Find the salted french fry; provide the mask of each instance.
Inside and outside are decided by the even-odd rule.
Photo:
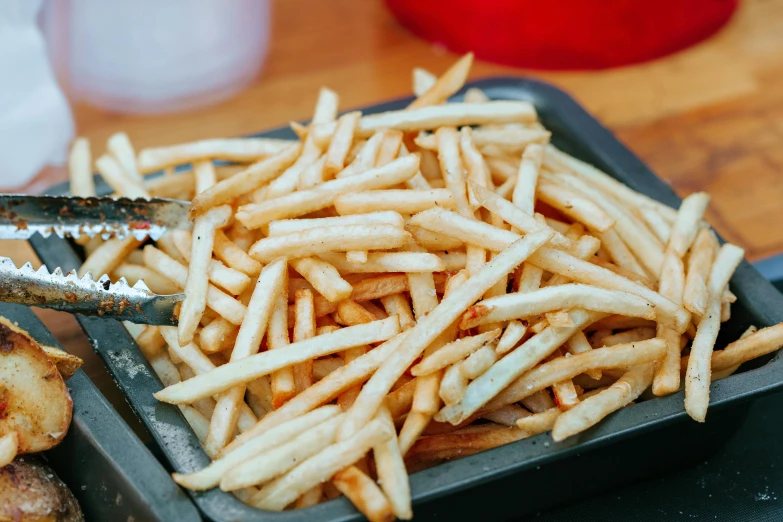
[[[202,328],[199,332],[199,343],[204,353],[215,353],[229,349],[234,346],[238,330],[237,326],[220,316]]]
[[[238,361],[257,353],[268,324],[270,325],[267,341],[269,349],[275,348],[271,323],[274,304],[285,297],[283,293],[287,274],[285,261],[279,260],[268,265],[261,271],[247,309],[246,319],[241,326],[230,358],[231,362]],[[220,393],[210,424],[209,433],[204,447],[213,453],[217,453],[228,443],[236,425],[239,404],[243,401],[246,387],[241,385]]]
[[[144,247],[144,255],[145,265],[165,276],[181,288],[185,288],[189,270],[183,265],[150,244]],[[234,298],[222,292],[213,286],[209,285],[206,294],[206,302],[209,307],[220,314],[223,318],[235,325],[240,325],[245,315],[246,307]]]
[[[415,67],[412,71],[412,91],[418,98],[422,95],[435,84],[438,78],[432,73],[423,68]]]
[[[82,277],[87,274],[91,274],[95,280],[106,274],[112,273],[123,261],[128,254],[140,246],[141,242],[131,235],[121,239],[111,239],[104,242],[91,253],[78,270],[78,275]]]
[[[460,150],[465,167],[467,171],[467,180],[476,184],[484,188],[492,188],[492,182],[489,170],[482,155],[476,147],[474,141],[471,127],[463,127],[460,131]],[[468,187],[468,198],[471,208],[476,209],[479,205],[478,200],[469,182]]]
[[[284,256],[292,258],[304,257],[331,251],[366,250],[396,248],[402,246],[411,237],[409,233],[399,228],[387,225],[348,225],[325,228],[317,228],[289,234],[261,239],[250,248],[249,255],[260,262],[267,262],[277,257]]]
[[[404,227],[412,236],[417,245],[429,250],[452,250],[464,247],[464,243],[461,241],[452,237],[408,224]]]
[[[340,215],[359,214],[389,210],[401,213],[414,214],[435,206],[440,206],[446,208],[455,208],[454,198],[449,190],[445,189],[415,190],[389,189],[350,193],[337,197],[334,202],[335,207]]]
[[[518,171],[512,199],[512,203],[531,216],[534,214],[534,206],[536,198],[539,172],[543,160],[544,152],[543,146],[536,144],[531,144],[525,148]]]
[[[535,120],[536,112],[531,103],[518,101],[491,101],[477,104],[456,103],[366,115],[359,120],[355,133],[359,137],[365,137],[380,129],[394,129],[404,131],[413,131],[435,129],[447,126],[459,127],[465,125],[512,123],[528,123]],[[314,126],[311,132],[318,143],[328,140],[335,131],[336,125],[332,123]]]
[[[401,450],[396,440],[392,438],[374,446],[373,451],[378,477],[378,481],[387,497],[397,518],[404,520],[412,519],[411,496],[409,482]],[[378,417],[393,433],[394,429],[393,420],[387,407],[383,406],[379,409]]]
[[[502,277],[506,275],[551,238],[553,234],[545,230],[527,235],[496,257],[452,294],[448,296],[413,328],[409,332],[410,336],[404,346],[393,354],[365,385],[353,407],[347,413],[346,421],[341,428],[339,436],[341,440],[355,432],[374,415],[379,405],[379,400],[410,365],[439,334],[444,329],[453,322],[474,302]]]
[[[249,276],[240,271],[228,267],[218,260],[212,259],[208,259],[207,274],[209,281],[233,295],[239,295],[249,286],[252,281]],[[173,242],[186,262],[190,263],[191,259],[193,246],[192,235],[189,231],[176,230],[170,232]]]
[[[200,491],[210,489],[219,485],[222,478],[228,471],[250,458],[254,456],[283,445],[300,434],[338,415],[340,411],[338,406],[328,405],[314,410],[270,428],[262,433],[254,434],[246,440],[242,446],[238,446],[230,451],[226,448],[219,458],[201,470],[189,474],[173,473],[172,477],[178,484],[192,490]]]
[[[127,176],[134,180],[141,181],[141,177],[136,164],[136,155],[129,138],[123,131],[112,135],[107,141],[107,148],[117,161]]]
[[[182,303],[178,325],[178,335],[181,344],[187,344],[192,340],[201,317],[207,305],[207,295],[209,284],[207,270],[211,259],[215,230],[226,226],[231,217],[231,208],[227,206],[217,207],[198,217],[194,223],[190,264],[184,290],[185,298]]]
[[[383,305],[386,312],[389,316],[393,315],[397,315],[400,321],[400,326],[404,331],[416,325],[411,307],[406,298],[402,293],[382,297],[381,302]]]
[[[104,155],[95,160],[95,165],[105,182],[119,195],[131,198],[150,198],[149,194],[140,179],[135,179],[125,173],[119,162],[112,155]]]
[[[671,231],[670,240],[668,244],[668,249],[673,250],[676,255],[681,259],[689,249],[700,229],[700,224],[705,212],[710,198],[706,193],[701,192],[691,194],[683,200],[674,225]]]
[[[535,128],[520,124],[507,124],[502,126],[493,126],[479,127],[474,130],[474,143],[480,149],[482,153],[488,156],[497,156],[508,157],[507,155],[519,156],[529,145],[545,145],[549,140],[551,133],[543,128]],[[429,135],[419,135],[414,142],[421,148],[433,150],[438,146],[430,133]]]
[[[706,227],[699,232],[693,244],[687,263],[687,271],[683,296],[683,303],[686,309],[699,316],[703,316],[706,310],[708,294],[707,283],[711,266],[718,249],[718,244],[713,232]]]
[[[512,350],[525,335],[527,331],[527,325],[523,322],[515,320],[511,320],[506,327],[496,345],[495,350],[498,355],[502,355]]]
[[[446,405],[450,405],[458,403],[462,398],[467,388],[469,382],[468,378],[464,376],[460,370],[460,364],[458,363],[446,368],[440,381],[439,392],[440,397]]]
[[[528,436],[532,436],[549,431],[553,428],[556,420],[563,411],[558,408],[552,408],[540,413],[535,413],[529,416],[516,420],[516,426]]]
[[[493,347],[485,345],[473,353],[459,364],[459,371],[467,379],[472,380],[478,377],[493,365],[497,360],[497,356]]]
[[[357,215],[330,217],[307,219],[291,219],[279,220],[269,223],[268,236],[271,237],[279,236],[311,229],[337,226],[356,225],[388,225],[403,228],[405,223],[403,218],[398,212],[392,211],[377,211]]]
[[[337,428],[342,417],[338,415],[327,419],[319,424],[296,436],[289,441],[261,452],[229,469],[221,478],[220,487],[222,491],[234,491],[238,489],[263,483],[288,472],[303,460],[307,459],[319,453],[334,442]]]
[[[90,142],[85,138],[77,138],[73,143],[69,155],[68,162],[68,166],[70,182],[70,192],[73,196],[84,197],[88,197],[95,196],[95,190],[93,177],[91,167],[91,161]]]
[[[554,184],[545,179],[539,181],[536,192],[537,198],[575,220],[582,223],[590,229],[599,232],[605,232],[615,226],[615,219],[610,216],[597,204],[575,192]]]
[[[607,290],[583,284],[565,284],[560,286],[549,287],[525,293],[514,293],[483,300],[466,311],[461,320],[460,327],[465,330],[482,324],[530,317],[562,309],[581,308],[610,314],[614,313],[651,319],[655,319],[655,306],[649,301],[631,293],[613,290]]]
[[[354,132],[361,116],[361,112],[352,112],[343,115],[337,120],[335,130],[326,154],[326,158],[324,166],[324,175],[326,179],[334,178],[335,174],[344,168],[345,159],[354,137]]]
[[[438,146],[438,157],[446,186],[451,193],[456,207],[461,214],[466,215],[472,215],[467,198],[467,188],[464,173],[464,168],[460,154],[459,143],[459,135],[456,129],[452,127],[440,127],[435,134]]]
[[[467,77],[473,61],[473,53],[468,53],[457,61],[422,94],[407,107],[413,109],[441,104],[462,88]]]
[[[338,472],[332,478],[332,482],[338,490],[346,496],[357,509],[371,522],[390,522],[396,518],[389,502],[377,485],[358,465],[352,465]]]
[[[228,238],[222,230],[216,230],[213,249],[215,257],[221,261],[226,265],[247,275],[253,277],[259,275],[261,268],[261,264],[252,258],[240,247]]]
[[[292,267],[313,286],[314,289],[330,302],[336,303],[348,298],[351,294],[353,286],[341,277],[339,272],[333,265],[322,259],[315,257],[305,257],[303,258],[289,260]]]
[[[424,376],[459,362],[466,358],[484,346],[498,338],[500,334],[500,329],[464,338],[452,342],[443,346],[423,359],[416,365],[411,368],[411,374],[415,376]]]
[[[356,175],[376,166],[378,157],[382,146],[385,140],[387,131],[383,130],[379,130],[372,135],[365,143],[352,163],[336,175],[340,178]]]
[[[299,342],[316,336],[315,317],[313,295],[311,291],[306,289],[302,289],[297,291],[295,295],[295,321],[293,331],[293,342]],[[314,362],[310,360],[293,367],[294,377],[297,393],[300,393],[312,385],[313,379],[313,368]]]
[[[259,492],[250,499],[251,504],[262,509],[280,511],[313,486],[330,478],[340,470],[354,463],[373,447],[394,436],[394,432],[378,419],[370,422],[352,437],[332,445],[302,463],[286,474],[263,487]]]
[[[171,146],[144,149],[139,152],[138,159],[138,168],[140,173],[144,174],[154,172],[172,166],[207,159],[218,159],[250,163],[260,159],[278,154],[293,143],[289,140],[284,140],[265,138],[244,138],[240,139],[212,139]]]
[[[388,319],[342,329],[326,335],[291,344],[288,349],[266,351],[237,361],[233,361],[217,368],[208,374],[200,375],[174,386],[166,388],[157,393],[155,397],[163,402],[178,403],[189,403],[200,398],[213,395],[232,387],[295,364],[341,351],[345,349],[369,343],[384,341],[399,333],[399,324],[396,316]]]
[[[179,293],[181,289],[167,278],[155,271],[145,266],[127,263],[122,263],[113,270],[112,274],[116,279],[125,278],[129,285],[133,286],[140,280],[144,282],[151,291],[162,295]]]
[[[721,296],[728,283],[731,276],[743,257],[744,251],[740,248],[730,244],[726,244],[721,247],[711,268],[708,283],[708,301],[706,311],[699,323],[696,335],[693,341],[685,379],[685,407],[687,412],[695,421],[704,422],[709,401],[709,391],[711,368],[711,356],[720,325],[720,310]]]
[[[207,190],[216,184],[217,180],[215,169],[213,163],[210,161],[201,161],[193,163],[193,167],[195,182],[195,191],[197,195]]]
[[[347,178],[328,181],[310,190],[301,191],[271,200],[239,207],[236,217],[242,224],[251,229],[258,228],[274,220],[301,216],[333,205],[335,198],[344,193],[387,188],[402,183],[418,172],[418,157],[411,155],[396,160],[382,167],[374,168]]]
[[[639,396],[649,386],[652,379],[653,369],[653,364],[645,364],[631,369],[607,389],[596,395],[583,400],[580,404],[558,416],[552,429],[552,436],[555,441],[559,442],[594,425],[608,414],[628,404]]]
[[[414,444],[405,459],[409,462],[425,462],[462,457],[514,442],[527,436],[525,432],[513,427],[489,425],[485,426],[468,427],[448,434],[423,437]]]
[[[428,272],[442,272],[447,269],[440,257],[434,254],[428,253],[400,252],[373,252],[368,254],[367,261],[363,263],[350,262],[345,255],[334,252],[319,253],[320,258],[332,265],[340,272],[344,274],[399,272],[411,273]]]
[[[301,153],[301,145],[295,144],[289,146],[267,159],[251,165],[245,170],[229,178],[223,180],[195,197],[190,207],[190,217],[193,218],[204,213],[210,209],[233,201],[242,195],[246,194],[265,183],[277,177],[293,163]]]

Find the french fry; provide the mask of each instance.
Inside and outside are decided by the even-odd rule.
[[[127,176],[134,180],[141,181],[141,177],[136,166],[136,155],[129,138],[125,132],[118,132],[109,137],[107,141],[107,148],[117,161]]]
[[[250,248],[249,255],[260,262],[268,262],[277,257],[284,256],[292,258],[304,257],[331,251],[366,250],[396,248],[402,246],[411,237],[409,233],[396,227],[385,225],[348,225],[325,228],[317,228],[289,234],[261,239]]]
[[[500,329],[472,336],[462,338],[445,345],[423,359],[416,365],[411,368],[411,374],[415,376],[424,376],[459,362],[466,358],[484,346],[498,338],[500,334]]]
[[[546,145],[552,133],[541,128],[533,128],[518,124],[507,124],[500,126],[493,126],[479,127],[474,130],[474,142],[483,154],[490,156],[495,152],[504,155],[518,155],[531,145]],[[424,149],[436,149],[436,144],[431,135],[420,135],[415,141],[418,146]]]
[[[340,470],[354,463],[373,447],[394,436],[394,432],[378,419],[370,422],[352,437],[332,445],[328,447],[316,455],[306,460],[286,474],[263,487],[259,492],[250,499],[251,504],[258,508],[279,511],[283,509],[311,487],[328,479]]]
[[[397,518],[404,520],[412,519],[411,495],[408,478],[400,447],[396,440],[392,438],[374,446],[373,451],[378,477],[378,481],[387,497]],[[386,425],[388,429],[394,432],[393,419],[387,407],[383,406],[379,410],[378,419]]]
[[[553,428],[556,420],[563,411],[558,408],[552,408],[540,413],[535,413],[529,416],[517,420],[515,425],[529,437],[549,431]]]
[[[501,278],[512,270],[551,238],[552,234],[547,231],[540,231],[526,236],[495,258],[451,295],[447,297],[412,329],[405,345],[393,354],[365,385],[353,407],[346,413],[347,417],[338,436],[341,440],[355,432],[373,416],[379,405],[379,400],[404,371],[439,334],[440,330],[444,329],[459,317],[461,313]]]
[[[726,244],[721,247],[711,268],[708,283],[708,299],[706,311],[699,323],[696,335],[693,341],[685,379],[685,407],[687,412],[695,421],[704,422],[709,401],[709,390],[711,367],[711,357],[720,324],[720,307],[721,297],[734,271],[742,259],[744,251],[740,248],[730,244]]]
[[[467,428],[450,433],[420,438],[413,446],[406,457],[407,463],[433,461],[467,456],[516,441],[523,438],[527,435],[517,428],[494,425],[490,425],[479,430],[468,430]]]
[[[443,376],[440,380],[439,392],[439,396],[447,406],[458,403],[462,398],[467,388],[469,381],[467,377],[460,371],[460,362],[449,367],[443,372]]]
[[[326,179],[334,178],[335,174],[344,168],[345,159],[353,139],[356,127],[361,116],[361,112],[351,112],[344,115],[337,119],[335,130],[326,154],[326,158],[324,166],[324,175]]]
[[[484,103],[471,104],[465,103],[456,103],[366,115],[359,120],[355,133],[358,137],[365,137],[380,129],[394,129],[404,131],[430,130],[447,126],[459,127],[465,125],[512,123],[529,123],[536,119],[536,111],[531,103],[518,101],[492,101]],[[315,125],[311,131],[317,142],[324,142],[332,136],[336,127],[335,123]]]
[[[95,161],[96,167],[104,180],[118,194],[130,198],[150,198],[149,194],[142,183],[140,179],[135,179],[125,173],[119,162],[113,156],[107,155],[103,155]]]
[[[238,329],[236,325],[221,317],[219,317],[202,328],[199,333],[199,343],[202,349],[206,353],[216,353],[233,347],[238,333]]]
[[[415,67],[412,71],[412,91],[418,98],[422,95],[435,84],[438,78],[432,73],[423,68]]]
[[[699,316],[703,316],[706,310],[708,294],[707,283],[711,266],[718,249],[718,244],[713,232],[705,228],[698,233],[693,245],[687,261],[687,271],[683,296],[683,303],[686,309]]]
[[[506,327],[497,344],[495,350],[498,355],[502,355],[512,350],[525,335],[527,331],[527,325],[523,322],[515,320],[511,320]]]
[[[391,317],[385,320],[341,329],[332,333],[292,344],[284,349],[267,351],[237,361],[233,361],[217,368],[208,374],[200,375],[174,386],[166,388],[155,394],[159,401],[173,403],[188,403],[203,397],[209,396],[283,368],[315,358],[331,354],[359,345],[387,340],[399,333],[399,324],[396,317]]]
[[[340,272],[344,274],[400,272],[410,273],[433,272],[442,272],[448,269],[440,257],[434,254],[428,253],[400,252],[373,252],[368,254],[367,261],[363,263],[350,262],[345,255],[333,252],[324,252],[319,254],[320,258],[332,265]]]
[[[231,202],[271,180],[281,175],[297,158],[301,152],[301,145],[293,144],[267,159],[251,165],[245,170],[229,178],[223,180],[195,197],[191,205],[189,213],[191,218],[201,215],[210,209]]]
[[[478,377],[493,365],[497,359],[496,353],[493,347],[485,345],[470,355],[463,361],[459,365],[459,372],[467,379],[472,380]]]
[[[615,219],[610,216],[597,204],[575,192],[554,184],[543,178],[538,184],[536,191],[537,198],[575,220],[584,224],[590,229],[599,232],[605,232],[615,226]]]
[[[68,162],[68,166],[70,182],[70,192],[73,196],[84,197],[88,197],[95,196],[95,190],[93,177],[91,167],[91,161],[90,142],[85,138],[77,138],[73,143],[69,155]]]
[[[280,445],[270,448],[247,459],[228,470],[221,478],[220,487],[222,491],[233,491],[246,487],[260,484],[286,473],[292,469],[300,462],[317,454],[333,443],[342,416],[336,415],[312,427],[307,431]]]
[[[392,522],[395,518],[392,508],[387,499],[372,479],[355,464],[337,472],[332,478],[332,482],[339,491],[344,494],[361,513],[365,515],[370,522]]]
[[[181,306],[178,325],[178,335],[181,344],[188,344],[192,339],[199,322],[207,304],[207,295],[209,284],[207,271],[212,254],[215,230],[226,226],[231,217],[231,208],[226,205],[212,209],[195,220],[193,230],[194,240],[192,244],[190,264],[184,290],[185,297]]]
[[[207,274],[209,281],[233,295],[239,295],[251,284],[251,278],[242,272],[228,267],[218,260],[212,259],[208,259]],[[173,242],[186,262],[190,263],[191,259],[193,246],[192,235],[190,232],[181,230],[170,231]]]
[[[646,364],[631,369],[607,389],[596,395],[583,400],[580,404],[558,416],[552,429],[552,437],[557,442],[561,441],[594,425],[607,415],[628,404],[634,400],[649,386],[652,379],[653,369],[653,364]]]
[[[429,250],[451,250],[460,248],[464,246],[463,242],[452,237],[408,224],[404,227],[412,236],[417,245]]]
[[[253,259],[240,247],[228,238],[222,230],[216,230],[213,249],[215,257],[221,261],[227,266],[243,273],[249,276],[254,277],[260,273],[262,267],[260,263]]]
[[[302,258],[289,260],[289,264],[312,285],[314,289],[330,302],[336,303],[348,298],[351,294],[352,290],[352,286],[340,276],[340,274],[334,266],[326,261],[315,257],[306,257]]]
[[[127,263],[122,263],[113,270],[113,275],[115,279],[124,278],[127,280],[128,284],[132,286],[141,280],[155,293],[164,295],[169,294],[176,294],[181,290],[178,286],[165,277],[151,269],[145,266]]]
[[[466,215],[472,215],[467,198],[467,188],[464,175],[464,168],[459,149],[459,136],[455,128],[451,127],[440,127],[435,134],[438,146],[438,157],[446,186],[451,193],[456,207],[461,214]]]
[[[655,307],[650,301],[630,293],[613,290],[607,290],[581,284],[566,284],[549,287],[526,293],[514,293],[483,300],[466,311],[461,320],[460,327],[465,330],[482,324],[530,317],[562,309],[581,308],[610,314],[614,313],[651,319],[655,319]]]
[[[290,219],[274,221],[269,224],[268,237],[274,237],[307,230],[317,228],[352,225],[386,225],[404,228],[404,220],[398,212],[392,211],[377,211],[358,215],[331,217],[308,219]]]
[[[237,361],[257,353],[262,339],[273,314],[273,307],[280,298],[285,299],[284,292],[286,277],[286,264],[282,259],[268,265],[261,271],[247,309],[247,318],[240,327],[236,343],[232,351],[230,361]],[[209,431],[205,444],[207,452],[218,453],[228,442],[235,429],[239,405],[243,400],[246,391],[245,386],[241,385],[220,393],[210,424]],[[266,341],[269,349],[278,348],[274,344],[271,323]]]
[[[289,140],[284,140],[264,138],[243,138],[241,139],[212,139],[171,146],[144,149],[139,152],[138,159],[138,169],[141,174],[151,173],[172,166],[207,159],[217,159],[250,163],[260,159],[278,154],[293,143]]]
[[[193,164],[193,173],[195,180],[195,190],[196,194],[202,193],[216,184],[217,180],[216,174],[213,163],[210,161],[200,161]]]
[[[284,349],[290,345],[288,326],[288,315],[287,298],[283,293],[277,296],[275,306],[271,316],[267,336],[267,345],[268,351]],[[296,394],[296,387],[292,367],[287,366],[271,372],[272,398],[272,405],[275,410]],[[302,363],[309,359],[302,359]]]
[[[486,413],[481,417],[490,421],[507,426],[516,426],[518,420],[531,416],[531,412],[518,405],[512,404],[503,407],[495,411]]]
[[[386,137],[386,130],[379,130],[372,135],[365,143],[352,163],[336,175],[339,178],[356,175],[376,166],[379,153],[384,141]]]
[[[187,474],[175,473],[171,476],[180,485],[189,489],[199,491],[210,489],[219,485],[222,478],[228,471],[250,458],[254,456],[282,445],[303,432],[324,422],[338,415],[340,411],[338,406],[328,405],[309,412],[273,427],[259,434],[253,434],[242,446],[238,446],[230,451],[226,449],[220,457],[201,470]]]
[[[305,289],[296,291],[294,304],[295,308],[295,319],[293,331],[293,342],[299,342],[316,336],[314,303],[312,291]],[[293,367],[294,377],[297,393],[301,393],[313,384],[313,370],[314,362],[310,360]]]
[[[441,76],[422,94],[407,107],[413,109],[441,104],[462,88],[467,77],[473,61],[473,53],[468,53],[456,62]]]
[[[340,215],[361,214],[389,210],[401,213],[414,214],[437,205],[447,208],[455,208],[454,198],[449,190],[445,189],[415,190],[389,189],[350,193],[337,197],[334,202],[335,207]]]
[[[559,357],[543,364],[523,374],[486,403],[485,409],[491,411],[506,405],[518,402],[556,383],[576,376],[589,370],[621,368],[644,365],[658,360],[664,356],[666,348],[664,341],[660,339],[648,340],[601,348],[578,354],[567,358]]]
[[[531,144],[525,148],[518,171],[515,185],[512,197],[513,204],[523,211],[532,216],[534,213],[534,205],[536,197],[538,181],[538,175],[543,159],[544,149],[541,145],[535,144]]]
[[[151,245],[146,245],[143,252],[146,265],[169,279],[181,288],[185,288],[189,269]],[[222,292],[209,284],[206,295],[206,301],[208,306],[217,312],[225,319],[235,325],[240,325],[245,315],[246,309],[244,305],[232,297]]]
[[[310,190],[298,192],[260,203],[240,206],[235,217],[245,226],[251,229],[258,228],[274,220],[301,216],[333,205],[335,198],[344,193],[387,188],[402,183],[414,175],[418,170],[418,158],[414,156],[408,156],[398,159],[382,167],[370,169],[365,172],[347,178],[328,181]]]
[[[393,315],[397,315],[400,321],[400,327],[405,331],[415,325],[413,314],[411,307],[406,298],[403,294],[399,293],[381,297],[381,302],[385,310],[389,316]]]
[[[569,328],[559,328],[547,327],[540,333],[534,336],[517,349],[511,352],[469,385],[465,395],[459,403],[446,407],[435,416],[436,420],[456,425],[468,418],[522,374],[549,355],[569,338],[576,330],[580,329],[585,325],[600,318],[603,314],[582,310],[577,308],[569,312],[574,326]]]
[[[473,138],[471,127],[462,127],[460,130],[460,150],[463,162],[467,171],[467,180],[476,184],[484,188],[492,188],[492,182],[489,170],[483,157],[476,147]],[[468,185],[468,198],[471,208],[474,209],[478,207],[479,203],[470,183]]]
[[[112,273],[128,254],[140,246],[141,242],[132,236],[128,236],[123,239],[111,239],[104,242],[91,253],[89,255],[78,270],[78,275],[82,277],[87,274],[91,274],[95,280],[99,279],[102,275]]]

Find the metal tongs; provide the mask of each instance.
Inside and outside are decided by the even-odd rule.
[[[104,239],[134,237],[141,241],[148,237],[156,241],[168,229],[190,229],[192,224],[188,219],[189,203],[170,199],[137,199],[98,197],[85,198],[57,196],[0,195],[0,239],[28,239],[36,232],[45,237],[55,234],[61,238],[100,237]],[[74,269],[66,274],[58,267],[50,272],[45,265],[35,271],[29,262],[18,269],[10,258],[0,258],[0,301],[55,309],[71,313],[113,318],[142,324],[163,325],[177,324],[175,308],[184,298],[184,294],[162,295],[154,294],[141,280],[131,287],[124,278],[112,283],[107,275],[86,274],[80,278]]]

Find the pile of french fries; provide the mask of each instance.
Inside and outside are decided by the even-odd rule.
[[[696,421],[705,421],[711,381],[732,374],[742,362],[776,350],[783,344],[783,325],[749,331],[738,341],[714,352],[720,324],[728,320],[735,297],[727,284],[743,256],[742,248],[720,243],[703,218],[709,198],[701,192],[688,196],[677,211],[634,191],[591,166],[553,147],[530,102],[489,100],[479,89],[469,89],[460,103],[446,103],[463,86],[473,59],[467,54],[440,77],[414,70],[415,100],[406,109],[371,115],[352,112],[338,116],[338,96],[322,88],[309,125],[291,124],[300,140],[220,139],[135,151],[124,133],[113,136],[95,166],[119,196],[191,199],[192,232],[170,231],[154,244],[143,245],[133,238],[85,242],[88,256],[80,272],[144,281],[156,293],[185,292],[177,327],[127,326],[165,386],[155,397],[179,407],[213,461],[207,468],[173,476],[180,485],[197,491],[220,487],[253,506],[269,510],[306,507],[345,494],[371,521],[412,518],[408,472],[551,430],[555,442],[580,433],[650,390],[659,397],[685,388],[685,409]],[[89,144],[79,139],[71,155],[72,190],[75,195],[93,195]],[[193,170],[175,174],[173,167],[188,162]],[[161,177],[144,177],[164,169]]]

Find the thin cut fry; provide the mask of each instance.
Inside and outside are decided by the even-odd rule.
[[[536,144],[530,144],[524,151],[518,171],[514,190],[512,198],[512,203],[531,216],[534,214],[534,207],[536,192],[538,181],[538,174],[543,160],[544,152],[543,146]]]
[[[330,217],[307,219],[290,219],[274,221],[268,224],[268,237],[279,236],[311,229],[336,226],[355,225],[369,225],[373,224],[394,226],[400,228],[404,228],[404,220],[398,212],[392,211],[379,211],[359,215]]]
[[[411,374],[415,376],[421,376],[429,374],[458,362],[462,360],[489,343],[498,338],[501,330],[497,329],[492,331],[473,336],[465,337],[445,345],[426,357],[419,363],[411,368]]]
[[[332,478],[332,482],[338,490],[346,496],[357,509],[371,522],[391,522],[396,519],[392,507],[383,493],[372,479],[356,465],[352,465],[338,472]]]
[[[117,194],[130,198],[149,198],[149,194],[140,180],[133,178],[126,174],[118,162],[113,156],[108,155],[104,155],[95,160],[95,165],[105,182],[112,187]]]
[[[73,196],[84,197],[95,196],[95,190],[93,177],[91,169],[91,163],[90,142],[85,138],[77,138],[72,145],[68,160],[68,166],[70,181],[70,192]]]
[[[260,159],[278,154],[293,143],[289,140],[284,140],[265,138],[244,138],[240,139],[212,139],[171,146],[144,149],[140,151],[138,158],[138,170],[143,174],[154,172],[172,166],[207,159],[219,159],[240,162],[252,162]]]
[[[694,420],[704,422],[709,401],[709,394],[711,357],[720,324],[720,309],[721,297],[734,271],[742,259],[744,251],[740,248],[730,244],[726,244],[721,247],[712,266],[708,282],[708,302],[706,311],[699,323],[696,335],[693,341],[685,381],[685,409]]]
[[[134,180],[141,181],[141,177],[136,164],[136,155],[129,138],[125,132],[119,132],[111,136],[107,141],[107,148],[117,161],[127,176]]]
[[[506,327],[495,348],[496,353],[499,355],[503,355],[516,347],[517,343],[524,337],[527,331],[527,325],[523,322],[515,320],[511,320]]]
[[[718,244],[713,232],[705,228],[698,233],[688,258],[685,285],[683,296],[683,302],[686,309],[699,316],[703,316],[706,310],[708,294],[707,289],[707,282],[711,266],[718,249]]]
[[[304,257],[306,258],[293,259],[289,260],[292,267],[313,286],[314,289],[331,302],[336,303],[350,297],[352,290],[352,286],[345,280],[340,275],[336,268],[331,264],[321,259],[313,257]]]
[[[344,168],[345,159],[354,137],[354,131],[361,116],[361,112],[352,112],[343,115],[337,120],[334,134],[332,138],[326,154],[326,158],[324,166],[324,175],[326,179],[333,178],[335,174]]]
[[[467,53],[455,63],[441,76],[422,94],[407,107],[413,109],[435,105],[442,103],[462,88],[467,77],[473,61],[473,53]]]
[[[195,221],[193,231],[193,239],[188,275],[184,290],[185,298],[182,303],[179,317],[178,330],[179,339],[181,344],[187,344],[192,340],[199,322],[207,304],[207,294],[209,286],[207,271],[212,252],[215,230],[226,226],[231,216],[231,208],[227,206],[213,208]]]
[[[340,215],[355,214],[360,214],[388,210],[395,211],[401,213],[414,214],[437,205],[446,208],[455,208],[454,198],[448,189],[410,190],[390,189],[364,192],[354,192],[337,197],[334,202],[335,207]]]
[[[81,277],[88,273],[92,275],[97,281],[102,275],[112,273],[128,254],[139,246],[141,242],[132,236],[128,236],[123,239],[111,239],[103,243],[90,254],[79,269],[77,274]]]

